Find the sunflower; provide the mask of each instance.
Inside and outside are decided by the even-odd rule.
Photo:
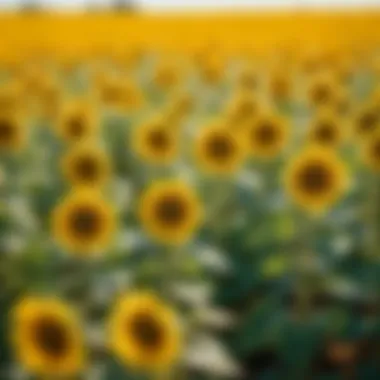
[[[232,129],[236,130],[243,129],[247,121],[255,117],[259,111],[259,104],[256,98],[250,92],[246,91],[241,91],[234,95],[227,107],[225,116],[227,121],[231,126]]]
[[[101,185],[109,178],[111,167],[110,161],[106,152],[96,145],[90,144],[87,142],[82,142],[75,146],[63,157],[62,166],[65,177],[74,185],[96,186]]]
[[[333,104],[336,98],[336,94],[340,89],[339,85],[334,80],[330,75],[318,75],[312,82],[309,88],[308,96],[311,104],[315,106],[315,107],[326,106]]]
[[[200,223],[201,215],[201,207],[198,198],[193,189],[186,184],[180,181],[170,180],[164,180],[153,183],[145,192],[141,198],[139,206],[139,216],[145,230],[153,237],[160,242],[172,244],[180,244],[185,242],[191,238]]]
[[[85,101],[67,103],[60,112],[58,123],[57,125],[58,133],[63,139],[69,142],[76,142],[93,135],[96,129],[97,125],[91,105]]]
[[[2,85],[0,89],[0,114],[9,113],[16,113],[20,108],[24,100],[22,94],[19,84],[13,82],[6,85]]]
[[[269,91],[272,98],[277,101],[281,101],[289,99],[291,92],[292,88],[291,77],[289,72],[278,69],[271,73],[269,80]]]
[[[216,124],[202,129],[195,143],[195,156],[199,166],[201,168],[207,172],[221,175],[234,173],[241,165],[244,157],[244,148],[242,145],[241,139],[234,133],[223,125]]]
[[[208,85],[215,85],[219,83],[222,79],[225,71],[223,59],[215,53],[207,53],[198,61],[199,69],[200,76],[203,82]]]
[[[115,213],[111,205],[104,200],[97,191],[86,188],[80,188],[70,194],[54,209],[52,217],[52,223],[53,235],[59,244],[70,251],[79,254],[83,254],[87,255],[103,249],[109,244],[116,227]]]
[[[265,113],[261,113],[258,117],[254,118],[248,123],[246,131],[246,142],[249,153],[253,156],[264,158],[272,158],[279,154],[284,148],[288,140],[289,132],[288,126],[285,120],[273,114]]]
[[[10,114],[6,113],[2,114],[0,112],[0,152],[5,152],[18,151],[25,144],[27,132],[25,126],[22,121],[20,117],[14,114]]]
[[[134,110],[141,106],[143,97],[141,92],[135,84],[131,81],[126,78],[121,77],[117,76],[107,76],[102,80],[101,84],[98,84],[99,93],[101,102],[107,107],[115,109],[119,111],[129,111]]]
[[[337,201],[343,194],[347,188],[348,178],[346,167],[336,154],[332,150],[323,148],[319,146],[312,146],[291,160],[286,170],[285,177],[285,186],[286,190],[293,200],[301,206],[310,211],[314,212],[318,212],[322,211]]]
[[[313,50],[311,51],[306,51],[301,58],[300,62],[301,70],[304,74],[309,75],[313,75],[317,73],[322,70],[323,64],[321,54],[320,52]]]
[[[107,107],[120,107],[123,101],[124,93],[123,84],[118,76],[111,76],[109,75],[102,79],[102,80],[99,84],[100,95],[100,99],[103,105]],[[99,81],[101,80],[99,77]]]
[[[344,133],[341,123],[337,117],[331,112],[322,112],[312,123],[309,132],[309,140],[314,143],[322,145],[326,147],[337,147],[342,141],[344,136],[343,131]]]
[[[114,307],[109,318],[108,331],[109,347],[124,364],[131,367],[141,369],[148,371],[158,371],[168,369],[175,364],[181,352],[182,344],[182,336],[179,319],[174,310],[156,296],[148,292],[141,292],[135,291],[126,294],[120,298]]]
[[[353,125],[353,134],[355,138],[364,139],[373,134],[373,132],[377,130],[379,125],[380,119],[380,114],[376,107],[373,103],[365,105],[358,110],[354,116]]]
[[[259,75],[257,69],[252,65],[245,64],[240,70],[237,77],[237,81],[238,87],[242,89],[243,90],[252,90],[257,88],[259,83]]]
[[[55,82],[50,81],[44,84],[40,91],[39,96],[39,101],[41,116],[46,119],[55,121],[58,117],[61,106],[62,96],[61,90],[59,84]]]
[[[46,70],[43,69],[41,64],[35,64],[27,64],[20,73],[20,78],[24,91],[29,95],[38,95],[43,84],[46,81],[49,74]]]
[[[34,374],[39,374],[48,376],[55,375],[67,376],[75,374],[83,369],[85,360],[84,340],[82,330],[74,313],[68,306],[59,300],[51,298],[33,297],[24,297],[15,307],[12,314],[12,330],[11,334],[16,356],[21,365]]]
[[[374,172],[380,172],[380,131],[375,132],[370,138],[364,141],[361,147],[361,153],[363,160],[367,166],[371,168]]]
[[[157,87],[163,90],[168,90],[173,88],[179,84],[181,77],[181,73],[179,65],[175,62],[170,60],[165,60],[158,63],[155,69],[153,81]]]
[[[141,107],[144,101],[144,97],[142,92],[138,86],[137,84],[130,80],[127,79],[123,81],[123,92],[124,92],[122,105],[122,109],[126,111],[130,111],[138,109]]]
[[[169,121],[162,117],[150,121],[138,127],[134,131],[132,141],[134,152],[145,161],[154,164],[168,164],[173,162],[176,158],[178,154],[178,133],[169,125]]]

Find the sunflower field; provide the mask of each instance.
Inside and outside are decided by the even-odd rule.
[[[0,15],[0,29],[4,32],[0,52],[0,380],[195,380],[244,379],[249,380],[380,379],[380,40],[378,15],[251,15],[205,17],[120,15],[6,15]]]

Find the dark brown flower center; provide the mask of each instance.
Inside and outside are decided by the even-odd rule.
[[[374,130],[379,120],[378,115],[373,111],[367,111],[360,116],[358,120],[358,126],[359,132],[365,132],[363,133],[369,132]]]
[[[324,84],[317,85],[313,92],[313,100],[318,104],[322,104],[328,102],[331,96],[331,92],[329,86]]]
[[[15,130],[13,125],[7,120],[0,120],[0,143],[7,143],[13,139],[15,135]]]
[[[273,144],[276,140],[277,136],[275,126],[269,122],[263,122],[258,125],[258,126],[254,131],[253,139],[257,142],[263,145],[269,145]]]
[[[74,138],[79,138],[84,136],[86,130],[85,121],[80,115],[76,115],[71,118],[68,122],[68,129],[69,135],[73,137]]]
[[[159,151],[166,151],[170,145],[170,138],[168,132],[166,131],[162,128],[157,128],[159,129],[151,130],[148,136],[148,141],[151,147]]]
[[[318,124],[316,129],[315,134],[316,139],[321,142],[325,143],[329,143],[335,140],[335,130],[334,125],[326,121],[325,121]]]
[[[229,158],[233,154],[234,150],[234,145],[229,136],[219,135],[215,135],[208,141],[207,145],[207,149],[209,156],[217,160],[225,160]]]
[[[82,179],[86,181],[93,181],[97,179],[99,172],[99,168],[97,160],[93,157],[89,156],[81,156],[83,157],[79,157],[76,163],[75,168],[77,175]]]
[[[372,149],[372,154],[375,159],[380,160],[380,140],[376,140],[378,141],[373,142]]]
[[[185,219],[187,211],[186,205],[182,198],[177,195],[166,195],[160,199],[156,206],[156,215],[159,220],[164,224],[168,226],[175,226],[180,223]]]
[[[310,163],[304,166],[304,168],[300,171],[299,176],[299,186],[307,192],[316,195],[324,192],[330,187],[331,183],[331,172],[326,166],[321,163],[316,162],[314,163]]]
[[[77,236],[84,239],[93,237],[95,235],[99,232],[101,221],[100,215],[98,213],[95,209],[89,206],[83,206],[78,208],[72,213],[70,221],[72,230],[75,234]]]
[[[142,312],[134,316],[134,317],[130,324],[128,331],[130,331],[136,343],[145,349],[156,349],[162,344],[164,334],[163,333],[162,327],[158,320],[154,316],[147,313]]]
[[[34,342],[44,353],[52,357],[57,358],[62,356],[66,354],[69,348],[70,344],[68,331],[66,326],[61,322],[52,317],[45,316],[41,318],[37,319],[33,327]]]

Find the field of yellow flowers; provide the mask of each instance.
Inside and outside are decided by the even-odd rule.
[[[97,380],[141,379],[254,379],[271,380],[347,379],[380,380],[380,60],[376,17],[359,16],[346,23],[335,15],[310,24],[310,16],[300,16],[298,27],[282,16],[269,22],[222,16],[211,21],[120,16],[20,16],[1,15],[0,23],[5,31],[0,56],[0,379]]]

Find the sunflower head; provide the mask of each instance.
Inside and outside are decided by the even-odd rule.
[[[98,80],[97,89],[101,103],[106,107],[119,111],[126,111],[126,112],[138,109],[141,106],[143,99],[142,93],[136,85],[129,79],[119,75],[108,75],[103,78]]]
[[[222,58],[215,53],[207,53],[206,55],[202,56],[202,58],[198,61],[199,69],[200,76],[203,82],[208,85],[215,85],[221,81],[223,77],[225,71],[224,62]]]
[[[59,84],[53,81],[49,81],[42,86],[39,95],[39,102],[41,114],[42,117],[47,119],[56,121],[60,112],[62,99],[62,95]]]
[[[290,97],[292,88],[291,77],[288,71],[276,70],[271,75],[269,79],[269,91],[273,99],[280,101],[288,99]]]
[[[316,143],[326,147],[335,147],[339,145],[342,141],[343,135],[343,129],[341,123],[333,113],[328,112],[324,112],[315,119],[312,123],[309,132],[309,139],[312,143]]]
[[[193,189],[183,182],[171,180],[164,180],[153,183],[145,192],[141,198],[139,208],[139,214],[141,222],[146,231],[156,240],[163,243],[172,244],[182,244],[189,240],[195,232],[200,222],[201,216],[201,207],[198,198]]]
[[[137,84],[130,80],[127,79],[123,81],[123,94],[122,109],[126,111],[132,111],[140,108],[144,102],[144,97],[142,92],[138,86]]]
[[[320,75],[322,76],[317,76],[311,84],[309,88],[309,92],[308,94],[310,102],[313,106],[318,107],[323,106],[321,107],[327,106],[333,103],[335,99],[336,94],[339,90],[339,86],[333,79],[330,75]]]
[[[67,376],[75,374],[82,370],[84,366],[85,358],[84,342],[82,331],[74,314],[69,307],[57,299],[38,297],[26,297],[19,302],[15,307],[12,314],[12,338],[16,355],[20,363],[31,373],[49,376],[54,375],[62,375]]]
[[[77,142],[94,135],[97,126],[91,105],[87,102],[83,101],[67,103],[61,110],[57,127],[59,136],[70,143]]]
[[[86,188],[80,188],[67,196],[55,209],[52,216],[52,223],[53,235],[58,243],[63,247],[69,251],[76,254],[89,255],[105,249],[110,242],[115,229],[115,213],[111,205],[104,200],[97,191]]]
[[[148,292],[141,292],[135,291],[121,297],[116,304],[111,313],[109,320],[109,347],[125,365],[147,371],[157,371],[168,369],[175,364],[181,352],[182,344],[182,337],[179,319],[171,307],[167,305],[156,296]]]
[[[99,82],[100,101],[107,107],[119,107],[122,103],[124,99],[124,88],[123,84],[121,80],[118,76],[114,76],[108,75]]]
[[[178,133],[169,125],[171,121],[164,118],[156,118],[149,122],[138,127],[134,130],[133,139],[133,149],[137,156],[150,163],[159,165],[172,163],[176,158],[178,154]]]
[[[216,124],[211,126],[203,128],[200,132],[195,142],[195,156],[199,166],[202,169],[206,172],[220,175],[233,174],[241,166],[244,156],[244,148],[240,137],[234,133],[228,128],[222,124]]]
[[[177,62],[169,60],[164,60],[158,63],[155,69],[153,81],[157,87],[163,90],[167,90],[171,89],[175,87],[180,83],[181,77],[181,71],[179,66]]]
[[[251,65],[245,64],[241,69],[239,73],[238,74],[237,81],[238,87],[245,91],[246,90],[252,90],[257,88],[258,87],[259,79],[259,75],[257,69]]]
[[[15,115],[5,113],[0,115],[0,152],[13,152],[17,151],[22,148],[25,143],[26,139],[27,132],[25,127],[21,118]]]
[[[307,75],[314,75],[320,71],[322,69],[323,65],[323,61],[320,52],[316,51],[306,51],[303,55],[300,60],[300,67],[303,73]]]
[[[378,129],[380,118],[380,113],[373,104],[369,104],[359,109],[354,117],[353,124],[353,132],[355,138],[364,139],[372,135]]]
[[[246,91],[242,91],[235,95],[227,106],[226,114],[226,118],[232,129],[241,129],[245,126],[246,122],[252,119],[256,116],[259,111],[259,104],[256,98],[251,93]]]
[[[19,83],[14,82],[6,85],[2,85],[0,89],[0,114],[8,113],[10,114],[15,113],[19,111],[24,102],[23,94]]]
[[[20,78],[23,88],[25,92],[31,95],[38,95],[44,83],[48,80],[47,78],[50,73],[43,69],[42,65],[38,63],[31,63],[24,66],[23,70],[20,74]]]
[[[371,169],[375,172],[380,173],[380,131],[378,131],[372,135],[371,138],[365,140],[361,147],[361,153],[364,163]]]
[[[248,152],[253,156],[264,158],[272,158],[278,155],[284,148],[288,140],[289,130],[286,121],[272,114],[262,113],[248,123],[245,136]]]
[[[104,184],[110,174],[111,169],[110,161],[104,150],[97,146],[89,143],[85,141],[72,147],[67,154],[63,157],[62,164],[62,168],[66,178],[74,185],[94,187]]]
[[[307,210],[313,212],[319,212],[323,211],[337,201],[343,194],[347,188],[348,180],[347,170],[344,164],[332,150],[320,147],[312,146],[294,158],[288,165],[285,175],[285,186],[288,193],[294,201]]]

